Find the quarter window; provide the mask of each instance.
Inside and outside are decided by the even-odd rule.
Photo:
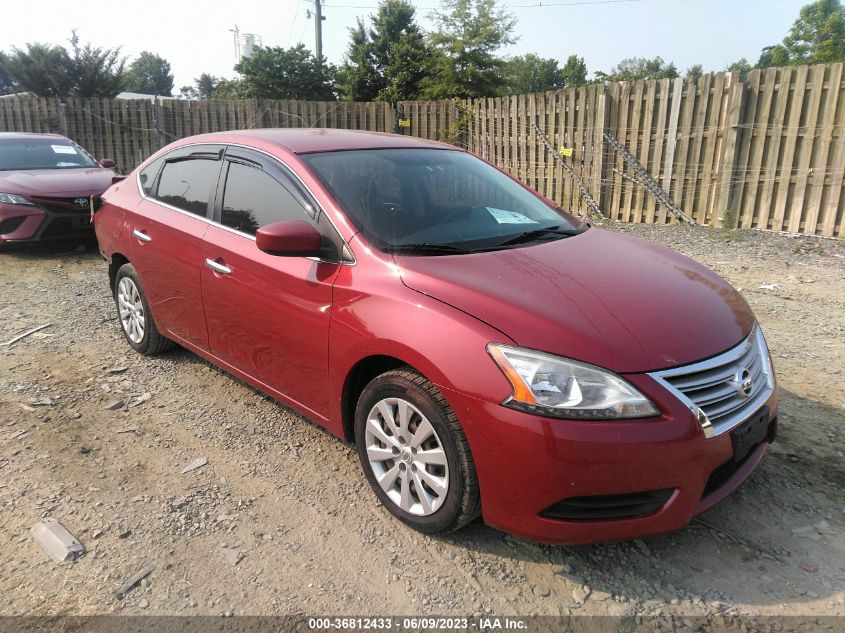
[[[253,236],[259,227],[272,223],[287,220],[311,220],[311,216],[296,196],[281,182],[261,169],[236,162],[230,162],[224,192],[221,221],[225,226]]]
[[[215,160],[206,158],[190,158],[167,161],[161,171],[156,199],[188,212],[206,217],[210,193],[217,180],[219,162]]]

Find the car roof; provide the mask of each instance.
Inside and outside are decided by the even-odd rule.
[[[400,135],[356,130],[317,128],[261,128],[263,129],[240,130],[204,134],[183,139],[180,145],[196,142],[240,143],[265,147],[275,146],[296,154],[332,151],[398,148],[456,149],[455,147],[444,143]]]
[[[0,132],[0,139],[29,138],[37,138],[51,140],[55,140],[60,139],[65,140],[69,140],[68,138],[59,134],[49,133],[40,133],[18,132]]]

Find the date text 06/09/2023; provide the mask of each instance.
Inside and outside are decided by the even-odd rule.
[[[388,630],[392,629],[403,630],[477,630],[481,631],[504,630],[527,630],[527,621],[521,618],[503,617],[486,617],[478,618],[456,617],[316,617],[308,619],[308,628],[314,630]]]

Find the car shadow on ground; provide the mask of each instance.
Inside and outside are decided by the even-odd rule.
[[[700,600],[727,605],[734,603],[764,607],[790,603],[797,605],[828,597],[842,590],[845,581],[841,571],[845,566],[841,494],[845,481],[845,471],[835,449],[842,443],[831,441],[831,432],[841,440],[843,410],[780,390],[779,436],[750,478],[729,497],[678,532],[635,541],[575,546],[538,544],[506,535],[477,521],[456,533],[441,537],[426,537],[447,547],[457,547],[476,558],[507,558],[531,564],[535,574],[546,574],[545,582],[557,587],[556,592],[571,592],[573,587],[586,584],[594,591],[661,605]],[[261,397],[267,396],[191,352],[180,348],[158,358],[178,365],[199,364],[213,368]],[[291,414],[315,431],[330,435],[325,429],[278,402],[279,413]],[[384,521],[395,520],[384,510]],[[354,447],[341,443],[346,449],[354,452]]]
[[[23,260],[33,259],[38,260],[47,260],[59,257],[77,257],[85,259],[100,258],[96,237],[55,240],[42,242],[20,243],[10,242],[0,245],[0,257],[13,257]]]
[[[728,604],[734,602],[760,606],[807,603],[834,595],[845,587],[845,534],[843,518],[842,491],[845,486],[845,466],[831,434],[840,439],[845,415],[841,408],[805,399],[784,389],[780,390],[779,437],[747,481],[724,501],[698,517],[679,532],[632,541],[582,546],[543,545],[509,537],[479,522],[442,540],[482,555],[506,556],[551,567],[556,575],[610,594],[669,602],[691,596]],[[748,583],[749,569],[756,582]]]

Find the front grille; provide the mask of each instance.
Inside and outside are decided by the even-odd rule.
[[[755,324],[751,334],[740,344],[728,351],[713,358],[689,365],[651,373],[653,377],[689,407],[697,416],[708,436],[718,435],[731,429],[755,412],[772,395],[774,384],[768,350],[760,328]]]
[[[675,489],[665,489],[644,492],[610,495],[573,497],[559,502],[543,511],[541,517],[574,521],[584,521],[628,519],[641,517],[656,513],[671,497]]]
[[[31,195],[30,200],[49,212],[56,214],[81,213],[90,213],[90,204],[88,200],[88,196],[64,197],[32,197]],[[101,206],[102,201],[100,196],[95,196],[94,201],[95,211]],[[75,200],[85,199],[85,204],[81,207],[75,204]]]
[[[11,233],[18,229],[23,222],[27,216],[19,216],[17,217],[7,218],[0,221],[0,235],[10,234]]]

